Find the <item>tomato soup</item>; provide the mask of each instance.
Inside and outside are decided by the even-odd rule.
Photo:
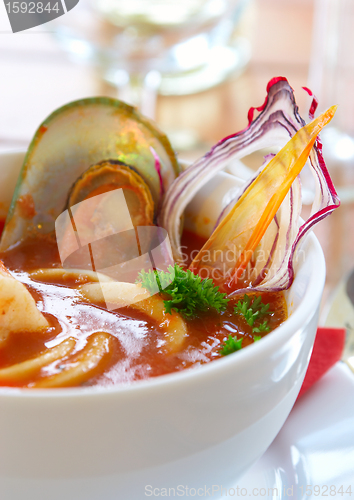
[[[192,319],[186,320],[188,332],[179,351],[170,353],[166,347],[166,338],[163,325],[158,324],[145,313],[130,307],[125,307],[112,311],[100,306],[85,302],[77,291],[77,286],[88,282],[84,272],[73,278],[69,273],[58,278],[39,280],[32,276],[34,270],[60,267],[59,256],[56,243],[48,238],[37,238],[26,242],[0,255],[0,258],[15,278],[24,283],[34,298],[38,308],[44,315],[50,326],[44,333],[23,332],[10,333],[7,340],[0,349],[0,385],[29,387],[36,386],[37,382],[57,374],[70,359],[65,362],[59,359],[39,370],[20,380],[14,379],[1,380],[1,370],[35,358],[70,338],[76,341],[73,356],[81,351],[95,332],[104,332],[110,336],[109,354],[104,362],[78,385],[98,385],[109,386],[154,377],[199,366],[221,357],[221,346],[230,335],[238,339],[242,339],[242,349],[255,341],[252,328],[241,315],[234,314],[233,309],[235,303],[231,302],[224,312],[202,312]],[[286,304],[282,293],[262,293],[262,302],[270,304],[268,318],[269,331],[274,329],[286,319]],[[185,232],[183,239],[187,254],[203,244],[203,240]],[[261,333],[259,338],[268,333]]]

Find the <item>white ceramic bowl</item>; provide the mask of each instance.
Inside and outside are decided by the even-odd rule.
[[[199,368],[115,388],[86,388],[35,390],[0,389],[0,500],[140,500],[150,496],[163,496],[164,488],[175,488],[175,496],[179,496],[220,497],[220,489],[235,486],[239,477],[264,453],[284,423],[298,395],[309,361],[316,329],[319,305],[325,278],[325,266],[322,250],[312,234],[305,243],[306,260],[298,264],[295,281],[286,296],[291,315],[284,324],[260,341],[237,353]],[[0,154],[0,201],[8,204],[23,154]],[[234,180],[222,173],[211,185],[221,196]],[[211,205],[207,187],[196,200],[194,207],[204,203]]]

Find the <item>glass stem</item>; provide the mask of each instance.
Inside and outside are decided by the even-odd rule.
[[[157,95],[161,81],[161,74],[155,70],[151,70],[145,74],[130,74],[124,70],[120,70],[116,72],[115,83],[117,87],[118,98],[138,108],[142,114],[154,120],[156,116],[156,107]]]

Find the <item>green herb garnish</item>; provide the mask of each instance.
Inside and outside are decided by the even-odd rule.
[[[254,327],[252,330],[253,333],[258,333],[267,332],[267,334],[270,330],[269,326],[267,324],[267,320],[263,320],[265,321],[259,325],[257,326],[259,327]]]
[[[254,335],[253,338],[254,342],[261,340],[262,336],[260,336]]]
[[[260,296],[253,300],[246,294],[245,294],[242,301],[240,300],[234,308],[234,313],[237,314],[242,315],[245,319],[248,325],[252,327],[252,332],[254,333],[269,332],[268,320],[266,319],[261,323],[254,326],[255,322],[261,319],[265,315],[270,313],[269,308],[269,304],[263,304]]]
[[[179,265],[175,264],[174,267],[169,265],[168,272],[150,270],[147,272],[143,270],[139,273],[138,282],[152,294],[156,291],[156,280],[161,293],[170,297],[169,299],[164,301],[166,312],[171,314],[173,309],[187,318],[193,318],[200,312],[204,312],[212,309],[219,312],[225,311],[229,300],[226,296],[226,293],[221,293],[218,287],[214,285],[212,279],[203,279],[189,270],[185,271]]]
[[[222,356],[225,356],[237,351],[241,349],[242,348],[242,344],[243,338],[237,339],[237,337],[234,337],[230,334],[228,338],[224,343],[220,351],[219,351]]]

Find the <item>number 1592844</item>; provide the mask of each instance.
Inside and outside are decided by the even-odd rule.
[[[12,13],[16,14],[18,13],[29,14],[33,13],[34,14],[40,14],[45,12],[49,13],[55,11],[57,14],[60,11],[59,2],[56,2],[53,6],[49,1],[48,3],[44,2],[35,2],[35,1],[27,3],[27,2],[14,1],[14,2],[5,3],[8,14]]]
[[[338,487],[334,485],[307,485],[305,486],[299,486],[300,491],[303,496],[309,496],[330,497],[341,496],[345,499],[352,496],[351,486],[345,487],[347,486],[342,485]]]

